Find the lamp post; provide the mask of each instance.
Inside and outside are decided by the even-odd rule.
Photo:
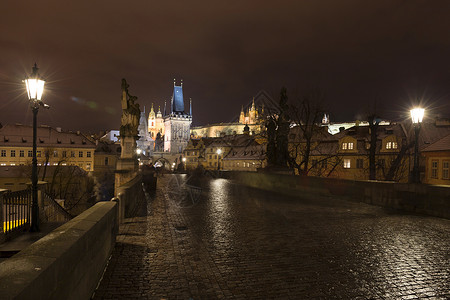
[[[220,155],[222,152],[222,151],[219,147],[219,150],[218,148],[216,152],[218,156],[218,167],[217,169],[219,172],[220,168]]]
[[[40,106],[45,108],[49,108],[49,106],[43,103],[41,99],[44,89],[45,80],[42,79],[38,73],[38,69],[36,63],[32,69],[30,76],[25,78],[24,81],[26,85],[27,92],[33,114],[33,139],[32,162],[32,209],[31,226],[30,231],[35,232],[39,231],[39,211],[37,195],[37,186],[38,182],[37,167],[36,148],[37,126],[37,114]]]
[[[424,109],[420,108],[415,108],[411,110],[410,110],[412,122],[414,127],[415,137],[414,163],[413,172],[413,182],[416,183],[420,183],[419,161],[419,145],[418,147],[419,141],[418,142],[419,136],[419,134],[424,114]]]

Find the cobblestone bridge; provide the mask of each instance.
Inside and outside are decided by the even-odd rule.
[[[94,299],[308,299],[313,298],[336,299],[450,299],[450,220],[401,213],[367,205],[324,198],[305,200],[294,199],[240,186],[228,180],[220,179],[204,180],[201,193],[184,185],[187,175],[167,175],[159,180],[156,194],[150,195],[135,218],[127,220],[120,230],[115,249],[103,279]]]

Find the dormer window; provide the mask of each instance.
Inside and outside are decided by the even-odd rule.
[[[28,141],[26,139],[22,137],[22,142],[25,143]]]
[[[354,147],[353,142],[346,142],[342,143],[342,150],[352,150]]]
[[[391,141],[393,142],[387,142],[386,145],[386,149],[397,149],[398,147],[398,146],[397,142]]]
[[[9,137],[8,139],[5,135],[4,138],[4,142],[8,142],[9,141]]]
[[[41,138],[39,138],[39,142],[42,143],[44,143],[44,140]]]
[[[75,144],[74,140],[70,139],[70,144]]]
[[[58,144],[61,144],[62,141],[58,138],[57,141]]]

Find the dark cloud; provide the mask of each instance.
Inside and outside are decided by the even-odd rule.
[[[4,13],[0,21],[0,106],[2,123],[30,123],[31,117],[21,81],[36,60],[48,82],[45,99],[53,108],[39,114],[39,122],[69,129],[96,130],[118,128],[120,120],[120,79],[125,76],[130,84],[130,92],[139,97],[139,104],[149,107],[153,101],[156,107],[170,99],[173,78],[184,79],[185,99],[193,98],[195,124],[228,121],[262,88],[276,96],[281,86],[287,86],[292,98],[299,96],[307,86],[318,86],[324,90],[334,120],[349,120],[362,116],[370,105],[376,101],[387,118],[401,118],[413,103],[421,99],[433,112],[449,116],[450,43],[448,33],[450,22],[447,16],[450,6],[448,1],[270,1],[117,1],[20,1],[4,0],[0,6]]]

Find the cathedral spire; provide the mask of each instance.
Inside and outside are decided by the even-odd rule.
[[[164,112],[163,116],[166,116],[166,101],[164,101]]]
[[[192,100],[190,97],[190,116],[192,116]]]

